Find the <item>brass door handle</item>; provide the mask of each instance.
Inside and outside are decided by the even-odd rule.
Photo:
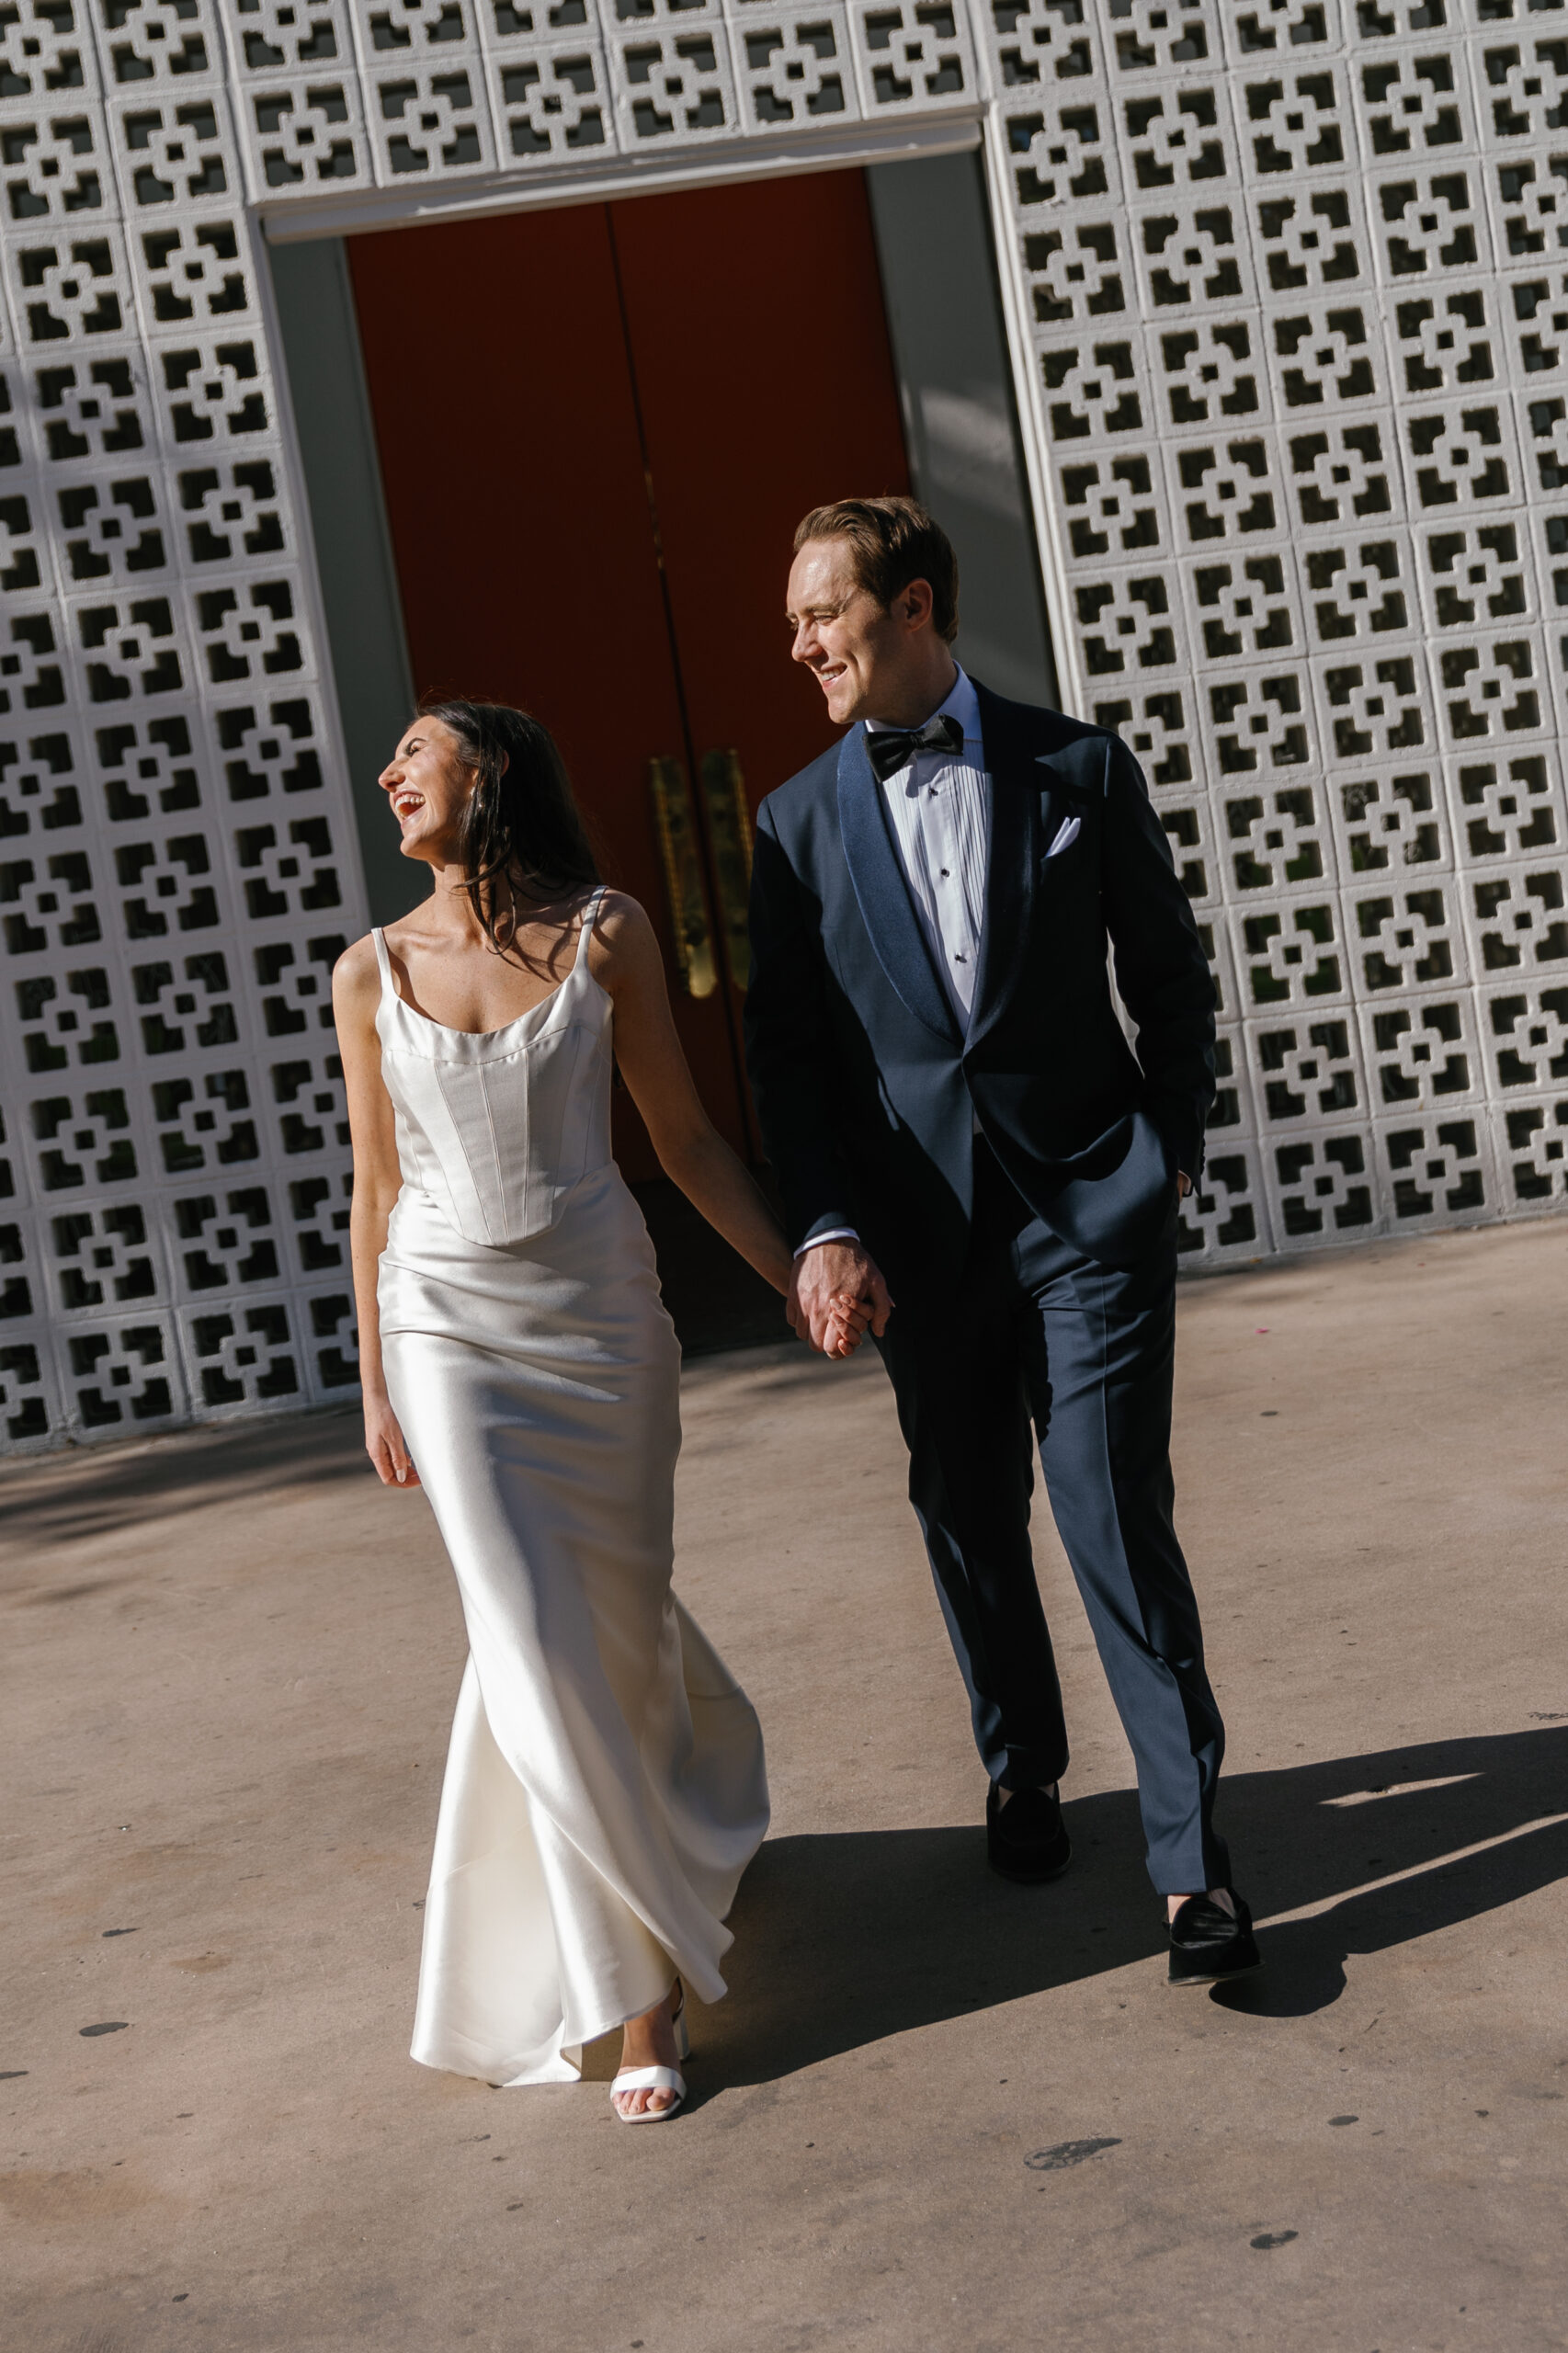
[[[677,973],[685,992],[694,999],[705,998],[717,987],[718,973],[696,830],[696,814],[686,773],[679,759],[657,756],[650,760],[650,786],[676,953]]]
[[[733,984],[743,993],[748,984],[750,959],[748,909],[753,839],[744,779],[737,753],[733,749],[705,753],[700,765],[700,783],[718,892],[726,961]]]

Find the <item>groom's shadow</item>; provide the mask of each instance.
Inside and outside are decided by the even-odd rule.
[[[745,1881],[732,1920],[737,1938],[726,1965],[733,1998],[699,2017],[702,2049],[729,2083],[764,2082],[883,2038],[1144,1961],[1152,1974],[1165,1946],[1159,1912],[1141,1863],[1142,1838],[1135,1796],[1115,1791],[1066,1806],[1076,1855],[1065,1879],[1040,1889],[1015,1888],[988,1871],[981,1827],[790,1836],[766,1844]],[[1215,1996],[1229,2006],[1278,2017],[1308,2014],[1339,1998],[1348,1954],[1377,1951],[1497,1908],[1568,1875],[1568,1822],[1525,1828],[1568,1808],[1568,1729],[1454,1740],[1226,1779],[1221,1812],[1241,1881],[1259,1918],[1345,1895],[1314,1916],[1265,1932],[1267,1972]],[[1456,1862],[1444,1858],[1494,1838],[1506,1842]],[[1413,1875],[1358,1895],[1348,1892],[1403,1870]],[[1449,1786],[1402,1790],[1399,1785],[1441,1780]]]

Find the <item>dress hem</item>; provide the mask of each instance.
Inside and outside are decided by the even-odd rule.
[[[496,2064],[476,2061],[463,2062],[422,2053],[418,2047],[411,2047],[409,2055],[414,2062],[435,2072],[450,2073],[465,2079],[481,2081],[496,2089],[524,2088],[582,2080],[582,2053],[589,2044],[622,2029],[646,2011],[630,2013],[572,2041],[562,2040],[553,2056],[564,2071],[559,2074],[545,2071],[550,2063],[538,2066],[526,2063],[522,2071],[507,2075],[502,2071],[516,2064],[512,2059]],[[676,1983],[687,1983],[678,1968],[674,1973],[665,1999]],[[715,2000],[726,1998],[729,1987],[722,1985]],[[714,2007],[714,2003],[705,2001],[703,2007]]]

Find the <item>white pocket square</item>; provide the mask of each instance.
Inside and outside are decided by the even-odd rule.
[[[1076,815],[1064,820],[1058,830],[1046,853],[1048,860],[1069,848],[1079,834],[1082,822]]]

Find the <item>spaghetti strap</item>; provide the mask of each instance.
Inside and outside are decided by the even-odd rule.
[[[381,975],[382,999],[397,995],[392,973],[389,955],[382,928],[373,926],[370,935],[374,944]]]
[[[596,888],[586,903],[581,920],[578,947],[574,960],[574,971],[585,961],[587,947],[607,888],[601,884]]]

